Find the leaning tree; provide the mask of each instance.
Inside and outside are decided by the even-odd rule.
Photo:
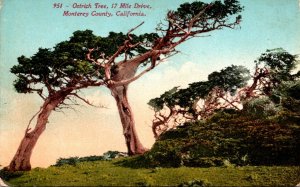
[[[166,92],[159,97],[150,100],[148,103],[155,112],[154,119],[152,125],[152,130],[155,138],[158,138],[160,134],[170,129],[174,128],[187,121],[195,121],[200,119],[204,119],[212,115],[216,110],[223,109],[232,108],[240,110],[240,97],[237,97],[237,91],[245,86],[250,77],[249,70],[242,66],[231,65],[219,71],[216,71],[208,75],[208,80],[206,81],[195,82],[190,84],[187,88],[179,89],[176,87]]]
[[[218,72],[217,71],[208,75],[208,81],[203,81],[191,83],[186,89],[179,89],[176,87],[164,93],[159,97],[152,99],[148,103],[155,112],[152,126],[152,130],[155,138],[158,138],[160,134],[168,130],[176,127],[182,123],[188,121],[195,121],[198,119],[204,119],[214,114],[215,110],[229,108],[238,110],[242,109],[244,104],[253,99],[258,97],[265,96],[271,97],[272,100],[280,102],[280,97],[272,91],[277,88],[283,83],[297,80],[300,73],[293,73],[299,61],[297,59],[297,55],[293,55],[281,48],[276,49],[268,50],[262,54],[258,59],[254,61],[255,65],[254,73],[251,76],[251,80],[248,85],[247,83],[250,78],[249,70],[241,66],[237,66],[233,65]]]
[[[78,94],[78,90],[91,86],[99,86],[103,84],[102,76],[103,72],[95,71],[96,67],[86,60],[85,53],[81,49],[87,46],[93,47],[98,38],[92,34],[92,31],[87,30],[85,31],[78,31],[74,32],[70,40],[58,43],[53,49],[44,49],[40,48],[37,53],[30,57],[22,56],[18,58],[18,65],[14,65],[11,69],[11,72],[17,76],[17,78],[14,83],[15,90],[20,93],[36,93],[42,98],[43,103],[38,112],[31,119],[25,131],[25,134],[8,168],[10,171],[31,170],[30,158],[33,150],[40,136],[46,128],[46,125],[51,112],[55,110],[61,110],[66,107],[68,108],[77,103],[76,98],[90,104],[88,100],[85,99]],[[31,123],[35,117],[37,117],[35,125],[33,129],[29,128]]]
[[[243,10],[238,0],[218,0],[211,3],[197,2],[182,4],[176,11],[168,11],[165,21],[158,25],[155,33],[144,34],[138,36],[131,33],[143,24],[143,23],[131,29],[127,34],[119,33],[110,33],[108,37],[101,38],[96,48],[87,48],[87,59],[97,66],[100,70],[104,71],[105,84],[110,90],[116,102],[123,128],[123,132],[125,139],[129,155],[141,154],[146,151],[139,139],[135,127],[134,116],[128,100],[127,93],[129,84],[133,82],[146,73],[157,66],[164,59],[174,55],[179,52],[176,49],[179,45],[190,39],[207,33],[225,28],[236,28],[239,24],[241,20],[241,16],[237,14]]]

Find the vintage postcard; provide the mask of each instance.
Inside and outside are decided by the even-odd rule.
[[[3,181],[0,185],[19,186],[178,186],[262,186],[283,185],[294,186],[299,183],[300,126],[299,122],[300,108],[299,56],[300,52],[300,1],[296,0],[117,0],[42,0],[0,0],[0,176]]]

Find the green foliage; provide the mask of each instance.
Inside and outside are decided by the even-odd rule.
[[[225,110],[221,110],[205,122],[199,122],[187,124],[176,129],[170,130],[161,135],[150,151],[139,157],[133,159],[124,165],[133,165],[141,167],[177,167],[181,166],[198,167],[245,165],[299,165],[300,161],[299,159],[300,151],[299,143],[300,132],[299,113],[287,109],[280,106],[275,106],[273,102],[267,98],[253,99],[248,103],[243,111]],[[295,85],[288,87],[295,89]]]
[[[164,104],[167,104],[168,106],[172,105],[175,101],[175,97],[174,99],[173,94],[177,92],[178,91],[178,87],[175,87],[171,89],[172,90],[167,91],[164,93],[158,98],[151,99],[148,103],[148,105],[150,105],[155,111],[159,111],[159,110],[163,109]]]
[[[71,87],[80,83],[87,83],[92,82],[89,80],[95,80],[102,79],[95,72],[95,66],[86,60],[86,52],[82,49],[87,46],[91,46],[95,44],[94,40],[98,38],[92,34],[92,31],[88,30],[85,31],[78,31],[74,32],[70,40],[58,43],[53,49],[48,49],[40,48],[37,53],[30,57],[22,56],[18,58],[18,65],[14,65],[11,69],[11,72],[17,76],[17,80],[13,83],[17,92],[24,93],[30,93],[36,91],[39,93],[47,93],[42,89],[47,88],[48,93],[49,92],[62,89],[61,88]]]
[[[242,66],[231,65],[231,66],[225,68],[218,72],[211,73],[208,77],[208,81],[203,81],[191,83],[188,88],[182,89],[178,89],[178,87],[174,87],[174,88],[166,92],[159,97],[150,100],[148,103],[156,112],[164,108],[162,107],[165,105],[169,107],[173,107],[177,105],[187,109],[191,112],[195,112],[193,109],[193,105],[197,99],[202,98],[206,98],[213,88],[217,87],[222,90],[226,92],[235,93],[237,89],[245,86],[250,77],[249,74],[249,70]]]
[[[261,72],[263,69],[267,70],[268,83],[269,84],[264,86],[264,92],[268,95],[270,94],[271,90],[275,88],[281,84],[283,82],[296,80],[297,77],[299,77],[298,74],[292,74],[292,72],[295,68],[296,66],[299,62],[297,59],[298,55],[293,55],[281,48],[277,48],[277,49],[268,50],[259,57],[257,61],[255,61],[257,68],[260,68]]]
[[[25,76],[20,75],[18,79],[14,81],[14,86],[17,92],[22,93],[27,93],[31,92],[31,89],[27,86],[30,84],[28,80]]]
[[[96,48],[97,50],[93,53],[91,54],[94,56],[98,56],[102,53],[104,53],[106,58],[111,56],[117,51],[119,47],[123,45],[126,40],[128,40],[128,36],[122,32],[118,33],[113,32],[109,32],[109,35],[106,37],[100,37],[95,44],[97,46]],[[131,39],[132,37],[131,43],[134,44],[139,42],[143,42],[149,44],[147,45],[153,44],[158,37],[159,37],[158,34],[154,33],[146,33],[138,36],[134,34],[130,34]],[[128,54],[130,58],[134,56],[139,54],[144,53],[150,49],[148,48],[140,45],[123,51],[121,51],[120,55],[124,54]]]
[[[263,64],[264,66],[265,67],[271,70],[272,77],[273,81],[286,81],[293,80],[293,77],[291,76],[291,72],[296,66],[298,62],[296,61],[297,55],[292,55],[287,52],[283,49],[281,48],[277,48],[279,49],[268,50],[260,56],[260,57],[257,62],[258,66],[259,65]]]
[[[204,187],[211,186],[211,183],[206,180],[199,180],[195,179],[197,180],[193,180],[191,181],[185,182],[179,185],[179,187]]]
[[[14,179],[12,178],[17,178],[23,175],[24,173],[23,171],[19,171],[13,172],[9,171],[5,168],[4,168],[0,170],[0,178],[5,180]]]
[[[291,112],[294,112],[299,113],[300,111],[300,95],[299,97],[300,89],[300,80],[296,80],[298,81],[291,81],[285,82],[274,89],[270,98],[275,103],[282,106],[283,107],[287,110]]]
[[[244,104],[243,112],[245,115],[249,115],[253,117],[260,118],[270,117],[274,116],[278,118],[284,118],[288,120],[287,118],[298,118],[300,111],[300,99],[299,95],[300,91],[300,80],[296,80],[294,81],[286,81],[274,88],[271,95],[252,99],[253,100],[246,101]]]
[[[117,151],[108,151],[104,153],[103,154],[103,160],[109,160],[121,157],[123,157],[127,156],[127,153],[125,153]]]
[[[300,93],[299,95],[300,89],[300,81],[297,81],[299,82],[295,82],[297,83],[292,85],[286,89],[287,93],[287,95],[294,99],[300,100]]]
[[[237,0],[225,0],[223,4],[220,0],[210,3],[211,7],[206,10],[201,16],[201,20],[205,19],[212,20],[216,18],[220,19],[220,21],[224,21],[226,18],[230,16],[238,13],[242,11],[243,9],[240,4]],[[186,22],[197,15],[200,11],[201,13],[204,8],[207,8],[208,4],[203,2],[197,1],[190,3],[185,3],[181,5],[180,6],[174,13],[175,14],[177,19],[181,19],[183,21],[181,22]],[[201,21],[200,21],[195,25],[198,26],[204,26],[202,25],[201,25]],[[237,16],[238,19],[241,19],[241,16]]]
[[[78,30],[73,33],[73,36],[70,37],[70,43],[74,44],[84,44],[84,45],[80,47],[83,47],[92,48],[96,46],[96,41],[97,43],[98,39],[93,33],[93,31],[89,30],[82,31]],[[75,51],[74,49],[73,52]]]
[[[22,56],[18,58],[18,65],[14,65],[11,69],[11,72],[17,76],[17,80],[14,82],[14,86],[17,92],[22,93],[30,93],[36,91],[39,93],[43,92],[43,88],[47,88],[49,92],[67,87],[71,87],[75,85],[91,83],[91,82],[103,79],[103,69],[99,69],[95,64],[93,64],[86,59],[87,50],[93,48],[94,50],[91,55],[91,58],[99,58],[101,54],[105,53],[105,58],[111,57],[128,38],[127,34],[110,32],[107,37],[103,37],[95,36],[91,30],[86,30],[84,31],[75,31],[69,40],[60,42],[53,47],[53,49],[48,49],[40,48],[37,53],[30,57]],[[154,33],[148,33],[137,36],[133,34],[129,35],[132,37],[132,42],[137,43],[139,42],[152,43],[158,38],[158,35]],[[119,55],[124,55],[126,53],[131,57],[145,52],[150,49],[140,46],[138,46],[126,51],[122,51]]]
[[[76,166],[78,163],[83,162],[90,162],[104,160],[111,160],[115,158],[128,156],[126,154],[118,151],[108,151],[102,154],[104,155],[101,156],[96,156],[96,155],[84,157],[75,157],[63,158],[59,158],[54,166],[58,166],[69,165]]]
[[[102,156],[90,156],[86,157],[74,157],[64,158],[60,158],[57,160],[55,165],[54,166],[72,165],[74,166],[80,162],[93,161],[104,160],[104,157]]]
[[[215,72],[211,73],[208,77],[208,81],[211,83],[211,87],[218,87],[224,90],[224,91],[228,91],[234,94],[238,88],[241,88],[245,86],[250,78],[249,70],[242,66],[237,66],[233,65],[223,69],[219,72]]]
[[[249,115],[255,118],[263,118],[276,115],[280,110],[280,107],[277,107],[273,101],[268,97],[259,97],[261,98],[256,98],[251,100],[244,103],[243,108],[244,106],[243,111],[246,114],[244,115]]]

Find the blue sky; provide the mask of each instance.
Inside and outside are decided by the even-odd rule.
[[[189,0],[112,0],[97,1],[93,0],[86,1],[64,0],[2,0],[2,7],[0,11],[0,95],[0,142],[4,141],[11,146],[12,151],[6,151],[7,158],[11,157],[20,139],[13,143],[1,137],[6,137],[23,132],[25,124],[39,107],[41,101],[35,97],[15,93],[12,86],[14,77],[9,71],[10,67],[17,63],[17,57],[22,55],[29,56],[33,55],[39,47],[52,48],[56,43],[68,39],[74,31],[88,29],[93,30],[96,35],[106,36],[110,31],[121,32],[126,32],[143,21],[146,23],[138,28],[135,33],[153,32],[157,24],[164,19],[167,10],[176,8],[180,4]],[[240,29],[226,29],[213,32],[210,37],[196,38],[185,43],[178,48],[182,53],[170,59],[166,64],[159,67],[151,74],[145,75],[132,90],[138,90],[150,88],[158,94],[174,85],[160,80],[160,85],[145,87],[154,76],[160,77],[167,72],[171,72],[167,80],[177,80],[178,85],[202,79],[211,72],[232,64],[238,64],[253,68],[253,61],[263,52],[267,49],[282,47],[293,54],[300,54],[300,9],[298,0],[240,0],[245,9],[242,13],[243,18]],[[70,9],[74,3],[92,3],[99,2],[109,6],[113,3],[141,3],[148,4],[153,8],[145,10],[146,17],[131,17],[127,18],[114,16],[109,18],[105,17],[62,17],[63,10],[91,12],[96,9]],[[145,106],[150,96],[132,91],[133,98],[135,93],[141,96],[137,100]],[[183,71],[196,72],[192,77],[182,77],[175,79],[175,77],[185,75]],[[10,115],[14,111],[21,115],[22,123]],[[116,138],[116,149],[124,147],[124,142]],[[51,120],[58,124],[65,116],[59,115]],[[53,9],[53,3],[63,3],[63,9]],[[50,140],[52,136],[46,133],[44,141]],[[7,159],[0,156],[0,162],[7,163]],[[50,126],[50,132],[61,133]],[[119,117],[106,111],[107,116]],[[93,121],[97,124],[106,117]],[[41,154],[42,149],[37,148],[37,154]],[[11,149],[8,147],[0,147],[0,150]],[[53,159],[62,155],[53,155]],[[115,136],[122,136],[118,131]],[[194,68],[189,70],[187,64]],[[69,151],[68,155],[77,153]],[[43,142],[39,146],[45,148]],[[80,116],[86,120],[85,115]],[[35,165],[43,165],[41,162]],[[119,126],[108,126],[111,128]],[[55,146],[59,147],[58,142]],[[186,80],[182,82],[181,78]]]
[[[76,30],[92,29],[96,35],[106,35],[110,31],[121,31],[126,32],[133,26],[134,26],[145,20],[145,24],[136,31],[137,33],[152,32],[159,21],[163,20],[165,14],[168,9],[174,9],[180,4],[187,0],[167,0],[163,1],[153,0],[143,0],[138,2],[151,5],[152,9],[145,11],[147,17],[133,17],[127,18],[114,16],[109,18],[103,17],[63,17],[62,15],[64,10],[79,11],[89,11],[97,9],[91,9],[87,10],[66,8],[66,6],[72,7],[73,3],[88,2],[92,4],[99,1],[79,1],[67,0],[61,1],[63,5],[63,9],[57,9],[53,8],[53,4],[60,1],[44,0],[46,1],[28,0],[5,0],[2,2],[1,19],[1,72],[3,79],[9,78],[11,81],[12,75],[4,76],[11,65],[16,64],[16,58],[21,55],[25,55],[29,56],[35,53],[39,47],[44,47],[51,48],[57,43],[68,38]],[[212,37],[196,39],[181,46],[180,50],[193,58],[201,60],[199,63],[210,64],[217,52],[219,57],[223,59],[234,59],[242,61],[250,60],[256,57],[266,49],[271,48],[282,47],[289,51],[296,53],[300,51],[299,37],[300,19],[300,12],[297,0],[242,0],[241,3],[245,7],[241,29],[235,30],[226,29],[212,33]],[[175,59],[179,62],[173,64],[180,65],[187,57],[183,55],[178,55]],[[137,2],[133,0],[117,1],[114,2],[124,2],[132,4]],[[101,1],[110,7],[112,1]],[[5,81],[5,85],[10,81]]]

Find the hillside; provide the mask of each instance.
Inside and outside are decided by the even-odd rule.
[[[221,167],[199,168],[179,167],[181,168],[153,168],[148,169],[142,168],[136,169],[125,167],[120,165],[120,161],[126,160],[128,158],[124,158],[111,161],[80,162],[75,165],[52,166],[46,169],[36,168],[29,172],[25,172],[22,176],[8,180],[9,185],[26,186],[110,186],[175,186],[186,184],[196,184],[204,186],[210,185],[213,186],[295,186],[300,180],[300,167],[268,167],[264,166],[260,167],[253,166],[237,167]]]

